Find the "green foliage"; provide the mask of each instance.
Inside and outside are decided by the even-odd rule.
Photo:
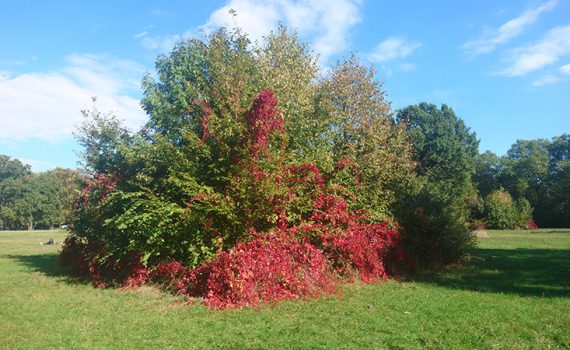
[[[506,156],[498,157],[489,151],[477,157],[476,173],[474,177],[474,182],[481,195],[485,196],[500,188],[505,188],[524,210],[518,210],[519,213],[528,212],[527,204],[519,204],[527,201],[533,209],[533,216],[539,226],[546,227],[565,227],[570,223],[569,209],[567,199],[570,195],[568,176],[570,145],[570,135],[564,134],[549,140],[518,140],[509,150]]]
[[[562,227],[566,227],[570,226],[570,134],[565,134],[553,138],[549,146],[549,169],[547,195],[546,203],[544,206],[546,210],[542,211],[543,219],[549,226]]]
[[[374,80],[375,71],[362,66],[354,56],[332,68],[329,78],[324,81],[321,89],[322,93],[321,106],[329,115],[328,143],[331,147],[328,151],[334,160],[349,159],[354,161],[359,171],[359,186],[356,195],[356,203],[362,208],[366,209],[373,219],[384,220],[392,215],[392,210],[396,202],[398,193],[402,193],[413,185],[414,180],[412,154],[403,124],[395,125],[389,110],[390,106],[380,83]]]
[[[413,158],[417,163],[416,171],[418,179],[411,191],[403,194],[397,216],[416,260],[421,267],[431,267],[450,263],[458,260],[468,248],[474,245],[474,238],[467,224],[470,206],[468,206],[473,193],[471,178],[475,168],[474,158],[477,153],[478,141],[475,136],[454,113],[452,109],[445,105],[439,109],[433,104],[421,103],[397,111],[396,122],[404,127],[412,145]]]
[[[515,209],[512,198],[506,190],[500,189],[491,193],[486,197],[485,206],[485,214],[487,226],[493,229],[507,229],[514,228]]]
[[[418,163],[417,172],[419,176],[425,176],[430,183],[437,183],[446,187],[449,193],[455,193],[462,197],[468,190],[471,180],[471,176],[474,172],[474,160],[478,152],[478,141],[475,134],[469,130],[461,119],[457,117],[451,108],[443,104],[439,110],[434,104],[421,103],[417,105],[409,106],[397,112],[396,121],[405,125],[406,131],[412,143],[413,151],[413,159]]]
[[[500,179],[502,168],[500,159],[497,155],[490,151],[487,151],[483,153],[475,156],[475,172],[473,175],[473,184],[478,191],[481,197],[485,197],[494,191],[500,188]]]
[[[528,200],[522,198],[514,201],[508,192],[502,188],[489,194],[485,200],[485,208],[484,210],[486,226],[492,229],[523,229],[527,227],[529,222],[532,218],[532,208]]]
[[[17,159],[12,159],[11,157],[4,155],[0,155],[0,182],[10,178],[14,179],[23,177],[30,174],[31,167],[22,163]]]
[[[115,116],[111,114],[104,114],[98,111],[94,105],[93,110],[82,110],[84,120],[75,135],[80,145],[84,148],[83,152],[79,154],[84,161],[84,165],[99,173],[112,172],[117,172],[123,161],[120,147],[128,145],[131,140],[129,130],[123,127],[120,120]],[[95,104],[96,99],[92,100]]]
[[[0,156],[2,161],[0,184],[0,225],[15,229],[26,228],[30,230],[36,228],[48,228],[68,222],[72,199],[79,187],[79,176],[76,172],[65,169],[57,169],[42,173],[31,173],[28,166],[17,160],[12,160],[6,156]]]
[[[508,175],[511,179],[511,186],[510,190],[516,198],[525,197],[536,207],[541,206],[545,199],[549,162],[549,153],[548,149],[549,141],[542,139],[537,140],[518,140],[507,152]]]
[[[281,28],[260,44],[252,44],[244,33],[223,29],[216,32],[205,42],[195,39],[178,44],[171,53],[158,57],[156,80],[148,74],[143,80],[144,96],[142,104],[149,117],[148,127],[133,135],[124,129],[115,117],[93,111],[78,132],[79,141],[85,148],[83,155],[86,167],[95,173],[95,177],[85,189],[75,208],[73,230],[75,236],[96,242],[104,247],[98,258],[116,261],[138,255],[148,265],[171,258],[189,266],[196,266],[252,237],[252,233],[265,234],[282,225],[297,225],[307,220],[314,210],[315,197],[324,190],[347,201],[350,210],[367,209],[370,221],[391,219],[398,187],[406,187],[413,179],[411,153],[402,127],[393,124],[381,84],[374,81],[374,72],[364,67],[353,58],[334,67],[326,77],[320,77],[315,58],[305,45],[299,43],[295,34]]]
[[[466,218],[467,214],[467,209],[463,201],[451,196],[435,184],[429,182],[421,178],[415,189],[406,195],[405,200],[401,201],[397,214],[398,222],[401,226],[409,252],[418,269],[428,269],[441,267],[459,261],[467,251],[475,245],[475,238],[468,226]]]

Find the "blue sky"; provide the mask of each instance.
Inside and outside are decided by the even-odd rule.
[[[255,40],[281,22],[297,29],[302,40],[309,42],[320,56],[321,65],[325,68],[354,51],[366,64],[374,66],[395,109],[423,101],[450,105],[481,140],[480,151],[490,150],[501,155],[518,139],[550,138],[570,131],[570,1],[566,0],[395,1],[381,0],[274,0],[186,1],[41,1],[21,0],[16,2],[2,1],[0,9],[0,153],[18,158],[31,165],[34,171],[43,171],[57,166],[76,167],[79,148],[71,134],[81,122],[81,110],[92,108],[91,96],[97,96],[98,110],[116,112],[131,128],[136,129],[145,123],[146,118],[139,105],[141,76],[147,71],[152,72],[156,56],[169,51],[178,41],[203,34],[223,24],[239,25]],[[229,8],[238,11],[235,20],[228,13]]]

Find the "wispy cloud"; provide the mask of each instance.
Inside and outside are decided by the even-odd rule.
[[[173,49],[176,44],[181,41],[187,39],[191,38],[195,36],[193,32],[189,30],[182,34],[162,35],[154,35],[149,32],[145,30],[135,35],[134,38],[138,40],[144,47],[150,50],[156,50],[162,52],[167,52]]]
[[[521,15],[506,22],[498,28],[490,30],[483,34],[479,39],[467,42],[461,47],[471,54],[476,55],[491,53],[499,46],[520,35],[524,30],[528,26],[535,22],[541,14],[550,11],[556,7],[558,0],[550,0],[537,6],[529,8],[522,13]]]
[[[570,75],[570,64],[565,64],[567,65],[564,65],[559,68],[560,72],[562,72],[562,73]]]
[[[531,84],[534,86],[539,87],[556,83],[560,81],[561,80],[558,76],[552,75],[546,75],[536,80]]]
[[[140,78],[144,69],[135,62],[104,55],[72,55],[66,58],[67,65],[62,70],[50,72],[32,72],[11,76],[7,75],[0,80],[0,139],[4,142],[32,139],[56,142],[70,137],[75,128],[81,121],[80,110],[91,108],[91,97],[98,96],[97,105],[99,110],[113,112],[125,120],[130,127],[137,127],[143,124],[146,119],[137,99],[131,96],[140,94]]]
[[[546,33],[541,40],[533,44],[511,50],[510,55],[507,60],[511,62],[508,67],[499,72],[499,75],[512,76],[521,76],[533,71],[539,70],[547,66],[555,63],[562,57],[570,54],[570,25],[553,28]]]
[[[382,42],[376,46],[372,52],[367,55],[369,60],[374,63],[383,63],[385,62],[408,57],[411,54],[417,49],[421,47],[421,43],[408,42],[401,38],[391,37]]]

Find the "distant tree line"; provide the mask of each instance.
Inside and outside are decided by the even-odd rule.
[[[29,230],[59,227],[69,221],[73,199],[80,188],[82,181],[79,172],[68,169],[58,168],[45,172],[35,173],[31,172],[30,166],[23,164],[20,160],[4,155],[0,155],[0,228],[16,230],[24,229]]]
[[[521,216],[531,216],[539,227],[570,227],[570,134],[564,134],[551,139],[519,140],[513,144],[505,156],[500,157],[490,151],[477,155],[475,159],[475,171],[473,182],[478,192],[479,209],[475,211],[474,220],[483,219],[488,227],[497,228],[508,228],[520,226]]]
[[[437,106],[427,103],[421,103],[396,111],[396,123],[404,123],[412,148],[413,159],[416,163],[417,180],[423,184],[416,205],[425,209],[445,203],[439,212],[448,213],[439,217],[438,225],[442,231],[436,233],[441,243],[441,234],[445,235],[447,224],[467,221],[473,229],[483,228],[500,229],[532,229],[537,227],[570,227],[570,135],[564,134],[551,139],[517,140],[508,151],[506,155],[501,157],[489,151],[480,154],[478,150],[479,141],[464,123],[447,105]],[[461,230],[450,228],[454,237]],[[410,208],[405,208],[402,213],[411,214]],[[400,217],[399,221],[405,225],[406,221]],[[413,229],[419,230],[416,224]]]

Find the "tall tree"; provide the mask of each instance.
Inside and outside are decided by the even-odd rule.
[[[412,143],[414,160],[418,163],[417,172],[419,176],[427,176],[429,182],[447,183],[449,190],[458,191],[462,194],[467,190],[471,180],[471,176],[474,172],[475,158],[477,156],[479,143],[474,132],[471,132],[461,119],[457,117],[452,109],[445,104],[438,108],[435,104],[421,103],[420,104],[407,107],[397,112],[396,119],[398,123],[404,123],[408,135]]]
[[[413,168],[412,153],[403,125],[396,125],[390,112],[391,105],[387,100],[382,84],[375,79],[375,70],[362,65],[354,55],[334,67],[322,84],[321,89],[323,96],[320,102],[327,112],[328,120],[327,141],[331,158],[337,162],[344,158],[353,160],[360,170],[361,187],[357,194],[359,202],[377,219],[386,219],[386,214],[390,213],[399,193],[409,186],[413,179]]]
[[[457,117],[451,108],[445,105],[440,108],[432,104],[422,103],[398,110],[395,120],[399,125],[403,125],[412,144],[412,155],[417,164],[416,172],[419,180],[416,187],[401,203],[398,218],[407,236],[418,263],[428,266],[448,263],[459,259],[474,243],[474,239],[467,226],[468,210],[468,198],[473,188],[471,177],[475,168],[474,159],[478,152],[478,140],[461,119]]]

